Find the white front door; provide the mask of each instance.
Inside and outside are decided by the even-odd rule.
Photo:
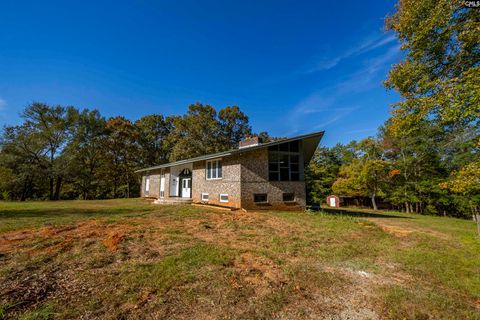
[[[187,178],[182,180],[182,197],[186,198],[190,198],[191,196],[191,178]]]
[[[164,198],[165,186],[165,176],[164,171],[162,168],[160,179],[160,198]]]

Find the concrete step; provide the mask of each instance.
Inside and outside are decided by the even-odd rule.
[[[155,204],[190,204],[192,203],[192,199],[186,198],[169,198],[165,199],[158,199],[153,202]]]

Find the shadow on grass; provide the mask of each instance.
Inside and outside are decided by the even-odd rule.
[[[320,211],[326,214],[333,215],[341,215],[355,217],[381,218],[403,219],[412,219],[409,217],[385,214],[383,213],[375,213],[364,211],[357,211],[353,209],[341,209],[325,208],[321,208]]]

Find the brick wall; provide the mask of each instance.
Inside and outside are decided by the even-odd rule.
[[[306,205],[305,201],[306,197],[305,185],[304,181],[268,181],[268,149],[260,149],[253,151],[247,152],[242,155],[240,159],[241,165],[241,177],[242,181],[241,198],[242,208],[249,209],[268,209],[291,210],[296,210],[303,209]],[[254,203],[254,193],[266,193],[268,197],[268,204],[258,204]],[[295,193],[295,202],[287,203],[283,201],[283,193]]]
[[[306,199],[305,181],[268,181],[268,149],[259,149],[246,152],[233,156],[226,157],[222,159],[222,172],[223,178],[218,180],[206,180],[205,171],[206,161],[200,161],[193,163],[192,178],[192,200],[197,203],[201,203],[201,192],[209,193],[209,199],[208,203],[213,204],[252,210],[267,209],[290,210],[298,210],[304,208]],[[150,172],[150,188],[149,197],[159,197],[160,170]],[[268,197],[268,204],[258,204],[254,202],[254,193],[266,193]],[[169,168],[165,168],[165,198],[169,198],[170,173]],[[295,201],[290,203],[283,202],[283,193],[295,193]],[[220,194],[228,194],[229,198],[229,203],[220,202],[219,197]],[[144,194],[145,186],[145,176],[143,176],[141,193],[142,197],[147,196]]]
[[[197,203],[201,202],[201,193],[204,192],[209,194],[209,204],[213,204],[238,208],[241,208],[240,187],[240,166],[238,157],[234,156],[222,158],[222,179],[216,180],[206,180],[205,170],[206,166],[206,161],[198,161],[193,164],[192,179],[192,200]],[[220,202],[219,197],[220,194],[228,194],[229,199],[228,203]]]
[[[142,175],[141,192],[140,191],[141,197],[145,197],[160,198],[160,170],[155,170],[143,176]],[[169,176],[169,170],[167,167],[165,170],[165,198],[167,198],[169,193],[169,186],[168,182]],[[149,177],[150,181],[149,186],[149,191],[147,195],[145,192],[146,178]]]

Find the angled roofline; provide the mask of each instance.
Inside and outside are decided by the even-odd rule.
[[[281,139],[273,141],[266,143],[259,144],[255,146],[233,149],[227,151],[211,154],[176,161],[160,165],[137,170],[135,172],[137,173],[149,171],[180,165],[191,163],[198,161],[203,161],[232,155],[240,153],[248,152],[272,146],[297,140],[302,140],[310,138],[318,138],[319,140],[324,136],[324,131],[314,132],[315,133],[306,134],[294,137]]]

